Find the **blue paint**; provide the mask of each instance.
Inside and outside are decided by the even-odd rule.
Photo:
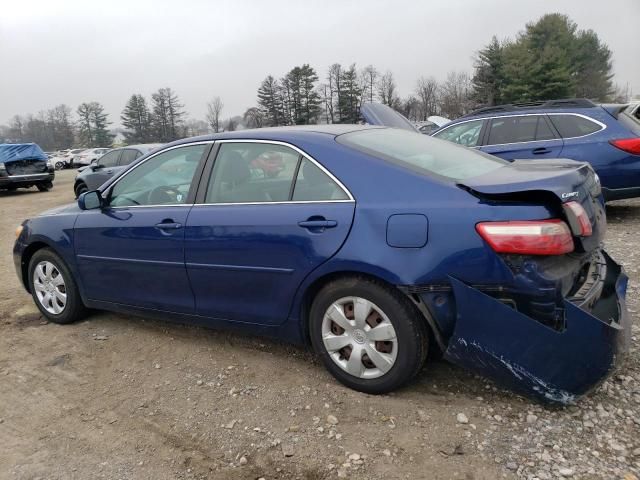
[[[573,164],[553,165],[535,170],[509,164],[481,177],[466,180],[463,185],[419,173],[337,143],[336,136],[365,127],[340,125],[281,128],[233,132],[176,142],[170,146],[205,140],[251,139],[287,142],[314,158],[346,186],[355,201],[224,205],[203,205],[198,189],[206,188],[207,180],[194,179],[194,204],[168,207],[105,208],[82,211],[75,204],[52,210],[26,221],[14,248],[14,260],[19,277],[23,277],[28,257],[35,247],[46,245],[62,257],[77,280],[86,306],[246,331],[301,343],[307,343],[306,311],[315,287],[335,275],[356,274],[372,276],[422,301],[438,327],[450,360],[470,368],[486,363],[482,372],[516,388],[552,401],[564,401],[586,392],[610,370],[628,325],[624,304],[626,278],[611,259],[607,290],[621,310],[612,313],[619,329],[565,300],[579,269],[601,248],[598,244],[604,232],[604,210],[600,199],[591,197],[587,185],[592,173]],[[576,189],[589,201],[584,204],[595,226],[592,241],[576,239],[576,253],[550,261],[538,258],[510,258],[496,255],[475,231],[477,222],[563,218],[561,192]],[[534,310],[548,308],[552,318],[566,318],[567,331],[559,333],[544,325]],[[518,312],[502,303],[503,294],[528,307]],[[303,225],[320,217],[331,223],[321,229]],[[160,230],[155,225],[171,220],[181,228]],[[515,200],[503,201],[502,196],[529,192]],[[116,179],[112,179],[100,188],[105,193]],[[206,165],[216,160],[214,147]],[[453,156],[460,148],[451,145]]]

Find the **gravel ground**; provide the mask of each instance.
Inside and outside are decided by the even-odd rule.
[[[506,391],[487,381],[441,361],[429,364],[414,384],[389,396],[368,396],[338,386],[309,351],[268,340],[100,312],[77,324],[63,327],[45,322],[16,280],[10,255],[14,225],[44,209],[72,201],[73,170],[59,173],[52,192],[0,193],[3,227],[0,231],[0,269],[4,274],[0,303],[0,478],[33,479],[141,478],[296,479],[352,478],[357,479],[466,479],[525,478],[636,479],[640,474],[640,377],[639,328],[634,324],[632,349],[624,365],[595,392],[569,408],[546,407]],[[627,300],[633,320],[638,323],[640,200],[610,204],[607,250],[624,265],[631,280]]]

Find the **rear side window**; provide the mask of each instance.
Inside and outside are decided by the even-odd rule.
[[[118,165],[118,160],[121,154],[121,151],[113,151],[104,155],[98,160],[98,164],[105,167],[113,167]]]
[[[120,160],[120,165],[127,165],[129,164],[138,157],[139,152],[137,150],[131,149],[127,149],[123,151],[122,156]]]
[[[527,142],[552,139],[554,136],[543,116],[538,115],[524,116],[502,117],[492,119],[489,132],[488,145],[494,145]]]
[[[405,167],[422,174],[440,177],[450,180],[458,181],[487,173],[507,165],[507,161],[471,149],[463,148],[448,142],[444,142],[432,137],[401,130],[390,129],[375,129],[356,131],[338,136],[337,141],[342,144],[397,165]]]
[[[480,134],[484,120],[474,120],[454,125],[434,134],[434,137],[438,138],[469,147],[474,147],[478,145]]]
[[[593,121],[581,116],[565,114],[556,114],[554,115],[549,115],[550,120],[563,138],[570,138],[583,136],[602,130],[601,126]]]
[[[310,160],[303,158],[297,176],[292,199],[294,201],[316,201],[339,200],[348,200],[347,194],[324,172]]]

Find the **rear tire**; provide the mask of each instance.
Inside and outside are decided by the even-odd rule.
[[[49,191],[53,186],[54,185],[50,182],[46,182],[44,183],[40,183],[36,185],[39,191],[44,192]]]
[[[65,167],[65,163],[61,161],[55,163],[55,170],[60,170],[64,168]]]
[[[82,318],[86,313],[86,308],[82,301],[75,281],[70,271],[63,260],[50,249],[44,248],[34,253],[29,263],[28,272],[28,278],[31,294],[39,310],[49,321],[60,324],[69,324]]]
[[[396,389],[413,379],[423,366],[428,352],[429,332],[418,312],[401,293],[378,281],[363,277],[349,277],[332,282],[321,289],[314,299],[309,316],[311,341],[315,351],[319,354],[325,366],[337,380],[352,389],[371,394],[382,394]]]

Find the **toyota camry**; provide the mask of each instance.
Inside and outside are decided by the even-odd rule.
[[[238,131],[177,141],[140,158],[97,190],[82,193],[77,202],[26,220],[18,229],[14,252],[16,271],[41,312],[52,322],[67,324],[82,318],[92,308],[235,329],[311,345],[332,375],[346,386],[368,393],[387,393],[411,381],[435,351],[447,360],[490,377],[514,389],[547,401],[570,403],[604,379],[625,349],[630,334],[625,302],[627,278],[621,268],[601,247],[607,226],[599,181],[589,165],[568,160],[508,161],[406,130],[368,125],[321,125]],[[256,167],[258,158],[277,158],[280,167],[277,177]]]

